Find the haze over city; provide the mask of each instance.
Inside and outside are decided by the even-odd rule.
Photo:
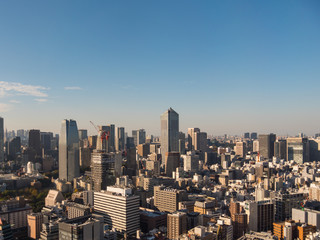
[[[59,132],[61,120],[71,118],[77,120],[79,128],[86,128],[93,134],[95,130],[90,124],[90,120],[100,125],[111,123],[125,127],[129,132],[133,129],[145,128],[148,134],[160,135],[159,115],[170,106],[180,113],[180,129],[186,131],[188,127],[199,127],[210,135],[241,134],[246,131],[264,133],[274,132],[280,135],[295,135],[302,131],[309,136],[319,131],[320,113],[317,109],[319,101],[320,51],[318,45],[320,40],[319,17],[320,1],[182,1],[129,1],[124,2],[98,1],[94,3],[83,1],[1,1],[0,6],[0,97],[0,114],[5,120],[5,127],[9,130],[40,128],[46,131]]]

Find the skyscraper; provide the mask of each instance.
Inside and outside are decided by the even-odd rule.
[[[0,162],[3,162],[4,160],[4,120],[1,116],[0,118]]]
[[[59,140],[59,178],[68,181],[72,181],[75,177],[79,177],[80,175],[79,149],[79,138],[77,124],[75,120],[63,120],[62,122],[60,135]]]
[[[29,131],[29,148],[35,152],[35,155],[40,156],[41,156],[41,147],[40,134],[40,130],[37,130],[33,129]]]
[[[271,133],[272,134],[260,134],[259,137],[259,148],[260,156],[266,159],[270,159],[273,157],[274,153],[274,143],[276,140],[276,135]]]
[[[116,151],[123,151],[125,148],[125,131],[124,127],[118,127],[116,128],[115,141],[115,145]]]
[[[134,139],[134,144],[137,146],[141,144],[145,143],[146,139],[146,133],[144,129],[140,129],[138,130],[132,130],[132,136]]]
[[[79,135],[79,139],[82,140],[89,138],[88,137],[87,130],[85,129],[79,129],[78,131]]]
[[[95,149],[91,156],[91,167],[92,177],[94,185],[94,190],[96,191],[105,190],[108,185],[111,185],[115,183],[115,158],[114,154],[110,153],[106,153],[102,151],[96,150]]]
[[[174,152],[172,151],[178,152],[179,150],[179,114],[176,112],[171,108],[168,109],[168,110],[161,115],[161,147],[162,161],[164,161],[166,152]]]
[[[196,142],[195,135],[196,132],[200,132],[200,129],[198,128],[188,128],[188,146],[189,150],[195,150],[195,146]]]

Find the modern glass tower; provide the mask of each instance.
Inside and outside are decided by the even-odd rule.
[[[79,149],[79,138],[77,124],[75,120],[63,120],[62,122],[60,135],[59,140],[59,178],[68,181],[72,181],[76,177],[80,177]]]
[[[178,152],[179,150],[179,114],[176,112],[171,108],[168,109],[168,110],[161,115],[161,148],[162,162],[166,161],[165,160],[165,156],[166,152]]]

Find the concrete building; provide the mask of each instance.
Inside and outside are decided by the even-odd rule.
[[[145,143],[143,144],[139,144],[137,147],[137,151],[138,155],[142,157],[147,158],[147,157],[150,153],[150,144]]]
[[[309,193],[309,199],[312,200],[320,201],[320,183],[315,182],[310,184]]]
[[[154,189],[154,205],[159,211],[164,212],[174,212],[178,210],[179,208],[179,202],[187,200],[187,194],[185,190],[178,190],[170,188],[167,188],[163,186],[155,186]]]
[[[0,235],[2,240],[12,240],[14,239],[13,236],[12,230],[10,225],[7,221],[0,218]]]
[[[69,181],[73,181],[73,179],[80,176],[79,148],[79,138],[77,125],[76,121],[72,120],[63,120],[62,122],[60,135],[59,138],[59,178],[63,180]]]
[[[89,206],[84,205],[75,203],[73,202],[69,202],[71,203],[67,203],[66,207],[67,217],[68,219],[72,219],[80,217],[83,217],[91,214],[92,210]]]
[[[59,240],[59,230],[58,221],[51,221],[42,224],[42,230],[40,234],[40,240]]]
[[[45,206],[54,206],[58,203],[61,203],[64,199],[64,198],[61,192],[56,190],[51,190],[53,189],[49,190],[47,197],[45,199]]]
[[[309,146],[309,142],[307,138],[287,138],[287,160],[290,161],[292,160],[296,162],[297,163],[301,164],[305,162],[308,162],[310,158]]]
[[[158,229],[161,227],[166,227],[167,225],[167,214],[163,212],[156,211],[149,209],[140,209],[140,224],[142,232],[147,233],[152,230],[154,229]]]
[[[97,214],[104,216],[104,222],[108,225],[110,229],[114,228],[119,232],[124,234],[125,233],[129,235],[135,235],[137,230],[140,228],[140,218],[139,211],[140,197],[132,194],[132,189],[128,188],[108,187],[106,191],[98,192],[94,192],[94,209]]]
[[[192,153],[188,153],[187,155],[183,155],[182,157],[184,161],[184,170],[185,172],[189,172],[196,173],[199,169],[199,155],[196,155]]]
[[[97,150],[93,150],[95,151],[91,154],[91,174],[93,181],[93,186],[95,191],[106,190],[106,187],[114,184],[116,179],[115,174],[115,155],[112,153],[106,153],[102,151]]]
[[[272,230],[274,217],[274,204],[270,201],[272,200],[267,200],[263,201],[249,201],[245,203],[245,210],[248,216],[249,222],[248,226],[249,230],[257,232],[266,232],[270,230]]]
[[[79,150],[79,157],[80,165],[83,169],[84,168],[90,167],[91,161],[91,149],[87,147],[80,147]]]
[[[43,218],[43,214],[41,213],[32,213],[27,215],[28,229],[28,237],[34,239],[39,239],[40,237],[40,233],[42,230]]]
[[[317,229],[320,229],[320,211],[313,210],[304,208],[305,209],[293,208],[292,211],[292,220],[310,225],[317,227]]]
[[[214,211],[216,204],[216,202],[214,201],[195,201],[193,211],[201,214],[206,214],[210,211]]]
[[[179,114],[176,112],[171,108],[168,109],[168,110],[161,115],[161,147],[162,161],[164,160],[167,152],[179,152]]]
[[[89,239],[94,240],[98,240],[103,239],[104,235],[103,230],[104,230],[103,225],[103,217],[98,215],[91,215],[72,219],[61,222],[58,224],[59,228],[59,239],[68,240],[75,240],[73,239],[81,240],[85,240]]]
[[[246,146],[245,142],[237,142],[235,148],[235,154],[243,158],[244,156],[245,158],[246,152]]]
[[[247,231],[248,225],[248,216],[246,213],[242,213],[240,207],[240,203],[238,202],[231,202],[230,205],[229,209],[231,216],[232,224],[233,226],[234,238],[237,239],[244,235]]]
[[[180,153],[178,152],[166,152],[165,157],[165,170],[166,176],[171,177],[172,177],[172,174],[180,164]]]
[[[304,198],[303,193],[274,193],[276,194],[271,194],[271,199],[273,200],[275,209],[275,221],[278,222],[282,222],[286,220],[288,220],[292,218],[292,209],[295,208],[299,208],[303,202]]]
[[[253,152],[259,152],[259,140],[254,140],[253,143]]]
[[[187,214],[184,212],[176,212],[174,213],[168,214],[167,221],[167,235],[168,239],[178,239],[180,235],[186,233],[187,231]]]
[[[1,219],[6,221],[11,225],[13,230],[18,229],[25,228],[28,226],[27,215],[32,213],[32,208],[28,205],[25,202],[24,198],[20,197],[16,197],[18,198],[10,200],[0,202],[0,217]]]

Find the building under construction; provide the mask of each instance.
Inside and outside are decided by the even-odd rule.
[[[115,155],[111,153],[106,153],[100,150],[96,150],[92,153],[91,158],[91,171],[93,183],[93,186],[95,191],[106,190],[106,187],[114,184],[115,182]]]

